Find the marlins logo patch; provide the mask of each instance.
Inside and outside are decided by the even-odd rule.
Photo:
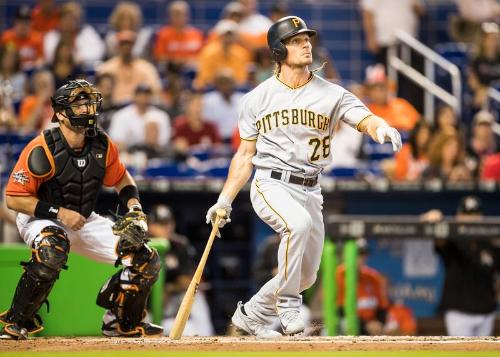
[[[29,182],[29,177],[26,172],[26,171],[22,169],[16,172],[13,172],[12,177],[13,182],[15,183],[19,183],[24,186],[26,184]]]

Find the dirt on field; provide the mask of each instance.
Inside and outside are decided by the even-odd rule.
[[[120,338],[68,337],[32,338],[22,341],[0,340],[0,352],[40,351],[89,351],[112,350],[140,350],[197,351],[240,351],[244,352],[257,351],[367,351],[436,350],[473,351],[500,351],[500,337],[475,338],[455,337],[350,337],[343,336],[341,337],[286,337],[276,340],[258,340],[253,337],[186,337],[174,341],[167,337],[155,338]]]

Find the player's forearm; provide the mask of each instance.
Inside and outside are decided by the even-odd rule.
[[[230,165],[228,177],[224,186],[221,192],[221,196],[228,198],[232,202],[235,198],[239,192],[248,181],[251,175],[253,170],[253,166],[252,161],[253,154],[245,153],[238,151],[233,158]]]
[[[376,133],[377,129],[378,128],[382,126],[388,126],[387,122],[382,118],[372,114],[361,121],[358,125],[357,129],[361,132],[368,134],[373,140],[377,141]]]
[[[122,178],[115,187],[115,189],[121,200],[124,196],[124,193],[123,188],[130,186],[136,187],[136,185],[135,181],[132,177],[128,171],[126,171]],[[138,198],[138,192],[136,193],[132,193],[131,197],[129,193],[126,197],[126,202],[121,202],[128,208],[129,208],[134,205],[140,205],[140,202]]]
[[[34,217],[35,209],[39,201],[36,197],[30,196],[12,196],[6,195],[5,202],[8,208],[17,212],[23,213]]]

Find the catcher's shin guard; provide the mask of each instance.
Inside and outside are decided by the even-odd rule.
[[[110,310],[117,320],[104,318],[102,330],[105,335],[112,336],[139,336],[148,334],[147,327],[142,321],[144,317],[144,312],[150,292],[152,286],[157,279],[159,271],[161,267],[159,255],[156,250],[150,248],[145,245],[142,249],[133,255],[132,265],[121,270],[112,276],[104,285],[97,297],[97,304]],[[159,334],[163,331],[161,329],[153,334]]]
[[[15,325],[19,329],[26,329],[28,333],[34,333],[43,330],[41,319],[36,313],[47,298],[56,280],[58,279],[61,269],[66,269],[66,263],[68,256],[70,245],[65,232],[61,228],[54,226],[48,226],[42,230],[40,234],[33,243],[32,256],[31,260],[27,263],[21,262],[25,270],[18,283],[10,309],[6,312],[0,314],[0,322],[5,323],[4,333],[8,333],[9,329],[8,325]],[[17,329],[12,326],[11,330],[15,331]]]

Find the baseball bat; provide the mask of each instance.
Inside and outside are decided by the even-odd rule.
[[[220,219],[226,216],[226,211],[223,209],[217,209],[216,214],[216,218],[212,230],[197,268],[191,281],[184,296],[178,311],[169,335],[170,339],[179,340],[184,330],[186,323],[189,317],[196,293],[199,285],[206,262],[214,240],[219,228],[218,226]]]

